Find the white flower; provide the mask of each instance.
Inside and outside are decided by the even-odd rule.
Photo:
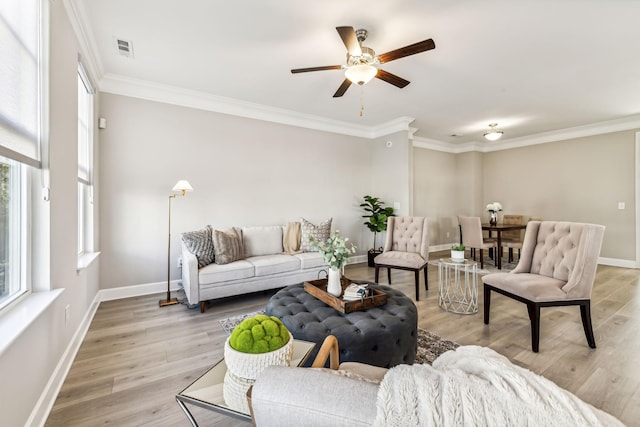
[[[502,205],[498,202],[495,202],[487,204],[486,209],[487,211],[495,213],[503,210]]]

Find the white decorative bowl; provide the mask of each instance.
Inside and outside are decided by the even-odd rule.
[[[236,376],[242,378],[255,380],[266,366],[279,365],[289,366],[292,358],[293,350],[293,337],[289,331],[289,341],[281,348],[267,353],[253,354],[240,352],[232,348],[229,343],[229,337],[225,342],[224,352],[225,362],[229,371],[230,371]]]

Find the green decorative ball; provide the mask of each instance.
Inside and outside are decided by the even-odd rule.
[[[288,343],[290,335],[288,330],[279,318],[260,314],[242,321],[239,325],[235,327],[229,339],[229,343],[232,348],[240,352],[249,353],[264,353],[276,350]]]

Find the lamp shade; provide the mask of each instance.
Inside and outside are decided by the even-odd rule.
[[[371,79],[375,77],[378,71],[376,67],[366,64],[361,64],[350,66],[345,72],[345,77],[355,84],[362,85],[368,83]]]
[[[187,180],[179,180],[173,188],[172,191],[178,192],[179,191],[184,193],[185,192],[190,192],[194,190]]]

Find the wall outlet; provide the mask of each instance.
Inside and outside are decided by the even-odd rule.
[[[625,202],[619,202],[618,205],[618,209],[620,210],[624,210],[625,208]]]
[[[449,238],[450,236],[450,232],[447,231],[446,233],[446,237]]]
[[[70,305],[66,305],[64,313],[65,317],[65,326],[67,325],[70,319]]]
[[[182,259],[180,256],[177,260],[177,268],[181,268],[182,266]]]

